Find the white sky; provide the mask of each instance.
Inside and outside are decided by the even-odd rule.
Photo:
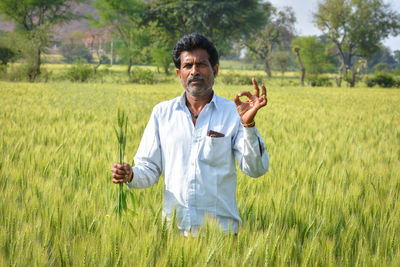
[[[302,35],[318,35],[323,34],[317,27],[313,25],[312,19],[312,13],[317,11],[318,3],[322,1],[320,0],[269,0],[273,5],[279,8],[281,7],[288,6],[292,7],[295,13],[297,19],[296,26],[297,34]],[[395,37],[390,37],[382,42],[384,45],[389,47],[392,51],[396,50],[400,50],[400,36]],[[389,3],[394,10],[400,12],[400,0],[384,0],[385,3]]]

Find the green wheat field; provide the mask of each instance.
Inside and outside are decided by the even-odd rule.
[[[179,96],[183,92],[178,82],[152,85],[97,83],[80,84],[67,82],[49,83],[16,83],[0,82],[0,266],[275,266],[400,266],[400,90],[372,88],[325,88],[268,86],[268,106],[257,114],[257,126],[264,139],[270,158],[270,171],[256,180],[239,172],[237,198],[243,224],[237,236],[224,236],[211,220],[198,236],[186,238],[179,233],[175,225],[168,229],[162,220],[163,176],[154,187],[135,191],[137,215],[125,214],[120,218],[113,212],[117,202],[118,186],[111,182],[111,165],[118,160],[118,145],[114,132],[118,108],[125,110],[129,118],[126,149],[128,160],[131,164],[153,107],[156,103]],[[252,90],[251,87],[226,85],[216,82],[215,93],[230,99],[241,90]]]

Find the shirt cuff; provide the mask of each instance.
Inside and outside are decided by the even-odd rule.
[[[245,137],[248,141],[249,139],[253,140],[257,140],[258,138],[258,131],[256,127],[257,126],[254,126],[249,128],[243,127],[244,138]]]
[[[136,176],[138,175],[135,175],[135,171],[137,173],[134,169],[134,167],[132,167],[133,176],[131,181],[129,182],[125,182],[126,186],[130,189],[132,189],[136,188],[135,185],[135,181],[134,183],[135,177]]]
[[[264,145],[260,139],[261,135],[259,133],[256,127],[256,126],[248,128],[244,127],[243,128],[244,139],[253,147],[254,147],[258,146],[261,157],[263,155],[264,147]]]

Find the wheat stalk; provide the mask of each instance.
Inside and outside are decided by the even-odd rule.
[[[119,160],[120,164],[124,164],[125,151],[126,147],[127,127],[128,118],[124,111],[118,109],[117,120],[118,128],[114,128],[115,133],[118,140],[119,148]],[[134,215],[136,214],[135,201],[133,193],[129,190],[124,190],[124,186],[122,182],[119,185],[118,197],[118,201],[114,211],[121,216],[123,212],[129,210]],[[132,203],[132,209],[127,208],[127,195],[129,195]]]

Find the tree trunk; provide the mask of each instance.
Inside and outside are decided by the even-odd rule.
[[[339,76],[336,80],[336,83],[338,87],[341,87],[341,83],[343,79],[343,74],[345,71],[345,66],[344,61],[341,61],[341,67],[340,65],[339,70],[338,72]]]
[[[99,62],[93,67],[95,76],[97,72],[97,70],[100,66],[102,63],[102,62],[100,59]]]
[[[357,73],[353,65],[353,68],[349,71],[351,71],[351,79],[349,81],[349,86],[350,88],[354,88],[355,86]]]
[[[128,73],[129,78],[131,78],[131,70],[133,62],[132,64],[132,58],[129,58],[128,69],[127,71]]]
[[[264,69],[268,76],[268,77],[272,77],[272,76],[269,64],[269,61],[266,57],[264,60]]]
[[[164,71],[166,75],[169,75],[169,62],[168,64],[164,64]]]
[[[114,44],[114,40],[112,37],[111,44],[111,60],[110,65],[113,66],[114,52],[113,45],[114,47],[113,42]]]
[[[304,66],[301,60],[300,55],[300,48],[295,48],[296,57],[300,68],[301,73],[300,78],[300,82],[301,86],[304,86],[304,82],[305,74],[306,71]]]
[[[39,75],[40,74],[41,56],[41,52],[40,48],[38,48],[37,53],[37,58],[33,63],[28,69],[28,77],[30,82],[34,82]]]

